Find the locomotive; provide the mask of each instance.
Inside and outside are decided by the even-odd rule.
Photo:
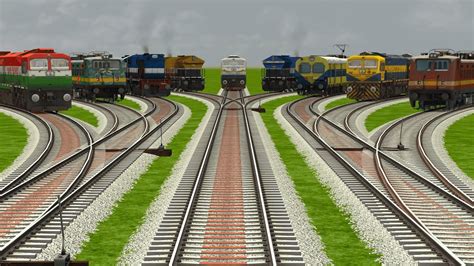
[[[155,54],[146,53],[142,54],[137,54],[124,57],[127,64],[127,71],[126,75],[127,79],[127,84],[132,94],[143,96],[168,96],[171,92],[170,81],[165,74],[165,58],[164,54]]]
[[[382,53],[372,52],[364,52],[357,55],[349,56],[347,66],[347,97],[356,100],[378,100],[401,95],[406,93],[408,85],[408,68],[410,63],[410,59],[408,55],[390,55]]]
[[[85,54],[76,54],[72,58],[72,64],[73,86],[75,92],[75,96],[78,98],[94,101],[98,98],[102,98],[114,101],[120,96],[123,100],[127,91],[125,72],[125,64],[121,59],[112,57],[112,55],[105,52],[92,52]]]
[[[229,56],[221,60],[221,80],[222,88],[228,90],[240,90],[245,89],[246,85],[246,59],[242,58],[237,55],[229,55]]]
[[[57,53],[51,48],[38,48],[21,52],[0,52],[0,102],[6,104],[11,105],[34,112],[55,111],[65,110],[71,108],[72,92],[71,59],[67,54]]]
[[[343,58],[327,56],[320,56],[312,55],[302,57],[297,60],[295,66],[295,75],[297,82],[297,90],[298,94],[310,94],[333,95],[340,93],[342,93],[346,85],[346,69],[347,59]]]
[[[296,90],[297,86],[297,82],[295,76],[295,67],[296,61],[301,57],[292,57],[288,55],[273,55],[263,60],[264,69],[262,69],[262,89],[265,91],[272,91],[277,92],[286,90],[287,91],[291,91]]]
[[[418,108],[427,109],[438,106],[445,106],[449,109],[468,103],[472,103],[474,92],[474,51],[462,51],[455,53],[451,50],[434,49],[427,54],[414,57],[410,66],[410,75],[408,87],[408,93],[411,104],[414,108],[418,102]]]
[[[171,83],[171,88],[176,90],[193,91],[199,91],[203,90],[205,85],[203,65],[205,61],[197,56],[191,55],[180,55],[176,57],[169,56],[165,58],[165,73],[167,77]]]

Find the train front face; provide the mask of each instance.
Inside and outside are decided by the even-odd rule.
[[[295,69],[297,81],[298,84],[296,85],[298,93],[303,95],[310,94],[323,94],[325,89],[327,88],[327,79],[325,74],[328,67],[328,62],[321,57],[312,55],[308,56],[302,57],[296,61]]]
[[[89,80],[89,86],[91,86],[95,98],[103,98],[114,99],[118,97],[119,95],[123,98],[126,92],[126,81],[125,70],[126,66],[124,62],[120,59],[116,58],[99,58],[95,59],[91,59],[89,64],[91,76]]]
[[[265,91],[277,91],[292,90],[296,89],[296,83],[294,75],[294,62],[292,67],[292,61],[290,56],[286,55],[274,55],[267,58],[263,61],[264,68],[262,78],[262,89]]]
[[[28,54],[22,58],[23,64],[22,70],[25,77],[23,87],[28,89],[24,90],[23,100],[24,108],[30,111],[36,112],[68,110],[71,106],[72,96],[72,83],[71,62],[70,57],[64,54],[53,53],[49,54],[37,53]]]
[[[411,62],[410,68],[409,83],[408,91],[410,102],[414,108],[418,102],[420,108],[425,109],[436,106],[445,106],[452,108],[456,102],[456,92],[462,88],[460,82],[456,82],[459,80],[458,66],[460,61],[458,57],[450,55],[438,56],[432,54],[432,55],[415,56]]]
[[[221,60],[221,84],[223,89],[228,90],[240,90],[245,89],[246,85],[246,60],[238,56],[230,56]]]
[[[348,57],[346,75],[347,81],[347,97],[353,99],[361,101],[366,100],[373,100],[380,99],[381,93],[382,80],[384,80],[384,69],[385,60],[383,57],[375,55],[356,55]]]

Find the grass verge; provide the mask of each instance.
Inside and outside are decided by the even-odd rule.
[[[83,121],[95,127],[98,127],[98,120],[96,116],[91,112],[90,111],[80,107],[74,105],[69,109],[64,111],[60,111],[61,114],[67,115]]]
[[[132,108],[133,109],[139,111],[141,111],[141,107],[140,106],[137,102],[127,99],[123,99],[121,100],[117,100],[117,104]]]
[[[127,192],[114,208],[112,214],[106,219],[100,223],[95,232],[90,235],[90,239],[83,245],[81,253],[76,256],[76,260],[87,260],[93,265],[108,265],[115,264],[120,256],[124,247],[138,227],[143,223],[148,207],[160,193],[161,187],[164,182],[171,173],[174,165],[178,160],[195,131],[198,127],[207,109],[206,105],[196,100],[178,96],[169,96],[168,99],[175,101],[187,106],[191,109],[192,115],[179,132],[167,146],[173,150],[173,155],[170,157],[157,157],[152,163],[148,171],[140,176],[131,190]]]
[[[365,243],[361,241],[353,230],[350,224],[348,215],[339,209],[330,196],[330,190],[318,181],[317,175],[306,163],[304,158],[299,152],[273,116],[274,110],[278,107],[288,102],[301,98],[301,96],[290,96],[265,103],[262,107],[266,108],[267,112],[261,114],[263,120],[280,155],[282,160],[286,167],[289,175],[292,179],[296,190],[301,199],[304,204],[310,219],[325,246],[325,252],[335,265],[376,265],[377,254],[372,254],[372,250],[366,247]]]
[[[253,95],[255,94],[259,94],[264,93],[261,82],[262,82],[261,77],[261,68],[247,68],[247,87],[249,91],[249,93]]]
[[[462,171],[472,179],[474,179],[474,168],[472,151],[474,150],[474,139],[473,135],[474,131],[474,114],[471,114],[457,121],[449,127],[444,138],[446,148],[448,153]]]
[[[326,105],[325,110],[329,110],[336,107],[343,105],[349,104],[357,101],[356,100],[345,97],[347,98],[343,98],[336,100],[335,100],[331,102]]]
[[[0,138],[2,141],[0,148],[0,172],[1,172],[10,166],[14,161],[22,152],[27,143],[28,135],[27,130],[20,122],[13,118],[3,113],[0,113]]]
[[[372,113],[368,116],[365,122],[365,126],[368,132],[369,132],[378,127],[389,122],[403,117],[420,111],[421,110],[412,108],[408,101],[404,102],[387,106]]]

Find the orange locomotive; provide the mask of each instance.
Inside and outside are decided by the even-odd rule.
[[[438,50],[432,50],[427,54],[415,57],[412,59],[410,67],[409,84],[408,88],[410,103],[414,108],[418,102],[419,109],[427,109],[439,106],[445,106],[449,109],[469,103],[472,103],[474,95],[474,51],[462,51],[455,53],[451,50]]]

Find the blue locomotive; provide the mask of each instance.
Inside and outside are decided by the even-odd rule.
[[[166,96],[170,95],[171,90],[169,78],[165,74],[165,58],[164,54],[153,54],[145,53],[143,54],[137,54],[125,57],[125,61],[127,62],[127,73],[126,71],[127,84],[130,90],[133,95],[148,96]]]
[[[295,76],[295,65],[297,61],[300,57],[294,57],[287,55],[273,55],[263,60],[264,69],[262,69],[262,87],[264,91],[292,91],[297,89],[297,82]]]

